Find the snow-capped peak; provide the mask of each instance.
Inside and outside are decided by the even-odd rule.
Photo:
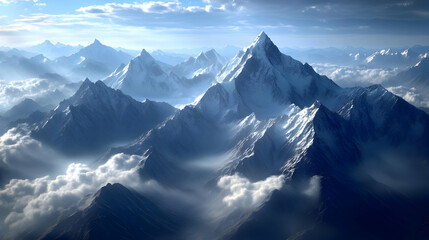
[[[141,49],[143,50],[137,55],[137,58],[148,58],[153,59],[153,58],[145,49]]]
[[[263,30],[256,38],[253,42],[252,46],[253,45],[264,44],[269,41],[270,42],[272,43],[271,40]]]

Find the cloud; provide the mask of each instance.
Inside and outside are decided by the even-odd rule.
[[[22,101],[23,99],[28,98],[32,99],[42,105],[56,105],[60,101],[73,94],[76,88],[68,86],[65,82],[60,82],[47,78],[32,78],[30,79],[15,81],[10,81],[0,80],[0,112],[5,111]]]
[[[278,190],[282,188],[284,181],[284,176],[282,175],[269,177],[264,180],[252,183],[247,179],[236,174],[231,176],[224,176],[220,178],[217,185],[228,194],[223,198],[223,201],[227,206],[237,208],[250,208],[261,204],[264,199],[274,190]]]
[[[149,2],[129,4],[130,3],[108,3],[104,5],[95,5],[83,7],[76,10],[84,16],[94,17],[101,19],[109,19],[116,23],[120,24],[136,26],[144,26],[148,28],[165,27],[191,28],[195,27],[219,25],[223,23],[228,23],[224,21],[228,16],[225,9],[221,7],[215,7],[211,5],[205,5],[201,6],[191,5],[185,6],[179,1],[171,2],[149,1]]]
[[[400,70],[396,68],[394,69],[373,68],[369,68],[360,66],[341,66],[330,64],[313,64],[314,70],[320,74],[325,75],[336,82],[338,84],[343,87],[367,86],[375,84],[380,84],[387,80],[391,77],[396,75]]]
[[[22,2],[32,2],[36,3],[39,1],[37,0],[0,0],[0,3],[7,4],[16,3],[21,1]]]
[[[319,197],[321,189],[321,176],[315,175],[310,178],[310,179],[308,188],[303,191],[304,194],[310,197]]]
[[[10,129],[4,134],[0,138],[0,155],[2,164],[12,169],[18,170],[29,169],[33,172],[40,168],[42,169],[46,167],[46,163],[54,156],[55,156],[54,152],[46,147],[40,142],[34,139],[29,136],[29,130],[27,125],[21,125],[21,126]]]
[[[126,155],[121,153],[113,156],[105,163],[94,169],[85,164],[79,163],[72,163],[68,167],[65,174],[56,176],[55,178],[43,177],[32,180],[26,179],[12,179],[0,192],[0,213],[3,213],[0,219],[4,219],[5,227],[12,232],[17,232],[24,228],[27,229],[38,222],[49,221],[47,220],[74,205],[87,194],[93,193],[103,186],[108,183],[120,183],[133,188],[141,188],[138,171],[140,161],[144,160],[143,157],[134,155]]]
[[[386,89],[390,91],[396,95],[397,95],[403,98],[403,99],[417,107],[420,107],[429,108],[429,96],[425,93],[420,92],[418,89],[411,87],[399,86],[395,86],[397,87],[390,87]]]

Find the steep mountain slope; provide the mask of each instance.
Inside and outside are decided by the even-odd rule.
[[[60,70],[66,73],[68,76],[79,79],[86,78],[86,77],[99,80],[104,78],[107,76],[119,66],[124,63],[127,63],[132,57],[127,54],[102,44],[96,38],[93,43],[79,50],[78,52],[66,57],[61,57],[55,60],[59,67],[64,68]]]
[[[89,202],[85,208],[76,212],[62,220],[46,235],[41,239],[83,239],[87,240],[98,239],[171,239],[178,231],[183,224],[177,216],[164,210],[148,199],[134,191],[130,190],[119,184],[115,183],[104,186],[88,200]]]
[[[424,58],[414,66],[406,70],[401,72],[391,79],[384,84],[389,87],[394,86],[401,86],[412,87],[417,88],[424,91],[429,91],[429,58]]]
[[[122,90],[123,92],[132,96],[138,99],[144,99],[146,98],[157,99],[172,95],[177,94],[177,90],[181,80],[176,74],[165,72],[162,66],[147,52],[143,49],[139,55],[133,59],[126,65],[122,65],[118,68],[110,75],[104,81],[107,85],[113,88]]]
[[[362,88],[342,89],[327,78],[319,75],[307,64],[303,64],[281,53],[265,34],[261,33],[252,45],[240,52],[221,72],[218,79],[220,83],[213,86],[192,105],[186,107],[164,123],[143,136],[130,146],[114,151],[137,154],[144,154],[146,159],[141,165],[141,176],[145,179],[153,179],[169,187],[182,187],[186,182],[182,177],[196,176],[200,169],[189,167],[196,163],[208,165],[207,155],[222,156],[222,161],[212,166],[210,172],[197,180],[210,186],[224,175],[239,174],[253,182],[263,180],[273,175],[284,175],[286,194],[272,194],[263,205],[244,216],[234,214],[221,217],[227,219],[218,224],[234,222],[233,228],[228,224],[218,227],[226,229],[224,237],[235,239],[260,239],[264,236],[270,236],[274,239],[311,239],[318,235],[322,239],[342,239],[353,234],[358,238],[369,238],[384,239],[395,236],[410,236],[421,226],[422,210],[426,210],[423,199],[427,199],[427,185],[410,194],[409,187],[414,185],[408,181],[410,177],[421,183],[429,177],[427,173],[413,176],[413,172],[424,164],[429,158],[429,152],[425,146],[429,143],[429,116],[378,85]],[[385,222],[385,228],[376,227],[385,214],[392,219]],[[289,222],[297,223],[296,227],[291,226],[289,230],[281,223],[290,218]],[[301,198],[294,212],[287,204]],[[357,222],[353,219],[375,219],[365,223]]]
[[[202,74],[211,74],[215,76],[222,68],[226,64],[226,59],[218,54],[214,49],[212,49],[206,52],[201,52],[198,56],[189,58],[185,61],[178,64],[173,67],[172,71],[179,76],[181,76],[190,79]]]
[[[399,73],[395,76],[389,79],[382,84],[390,90],[397,95],[402,97],[414,105],[423,109],[427,111],[429,107],[429,58],[425,57],[419,62],[415,65]]]
[[[93,83],[87,79],[72,97],[61,102],[51,114],[48,119],[40,124],[32,133],[34,137],[54,146],[68,153],[76,153],[76,151],[95,151],[101,148],[105,148],[112,143],[129,140],[149,130],[166,119],[169,116],[174,113],[175,109],[166,103],[161,103],[153,102],[148,100],[142,103],[137,101],[117,90],[113,90],[100,81]]]
[[[35,78],[47,73],[55,73],[55,67],[54,63],[42,55],[38,55],[28,58],[22,56],[16,55],[12,55],[10,56],[0,57],[0,79],[5,80],[21,80],[29,78]]]
[[[216,75],[223,65],[224,59],[213,50],[201,54],[197,57],[189,59],[171,68],[156,60],[147,52],[143,49],[140,54],[126,65],[122,65],[116,69],[113,73],[104,80],[105,83],[113,88],[121,90],[133,97],[140,100],[147,98],[167,102],[174,105],[182,105],[190,103],[198,96],[202,94],[215,80]]]

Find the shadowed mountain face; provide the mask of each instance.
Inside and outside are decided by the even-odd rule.
[[[88,240],[103,239],[107,240],[112,239],[169,239],[173,238],[177,239],[176,235],[178,231],[184,224],[176,215],[164,210],[148,199],[138,193],[128,189],[121,185],[122,184],[108,184],[103,187],[88,200],[89,202],[85,208],[76,212],[62,220],[46,235],[41,238],[45,240],[64,239],[77,239]]]
[[[117,90],[113,90],[100,81],[93,83],[87,79],[72,97],[61,102],[50,115],[47,120],[41,123],[32,133],[33,136],[65,152],[71,153],[85,151],[96,151],[113,143],[123,141],[129,141],[152,128],[163,121],[175,112],[175,108],[165,103],[161,103],[153,102],[148,100],[142,103],[137,101]]]

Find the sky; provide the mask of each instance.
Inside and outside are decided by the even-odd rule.
[[[0,46],[20,47],[40,43],[47,39],[52,41],[75,45],[79,44],[86,45],[90,43],[96,38],[107,45],[132,49],[169,49],[211,47],[220,47],[231,45],[243,47],[249,44],[261,31],[265,31],[279,47],[301,47],[306,48],[317,47],[345,47],[349,46],[370,48],[401,47],[411,46],[416,44],[429,45],[429,1],[425,0],[261,0],[188,0],[142,1],[62,0],[0,0]]]

